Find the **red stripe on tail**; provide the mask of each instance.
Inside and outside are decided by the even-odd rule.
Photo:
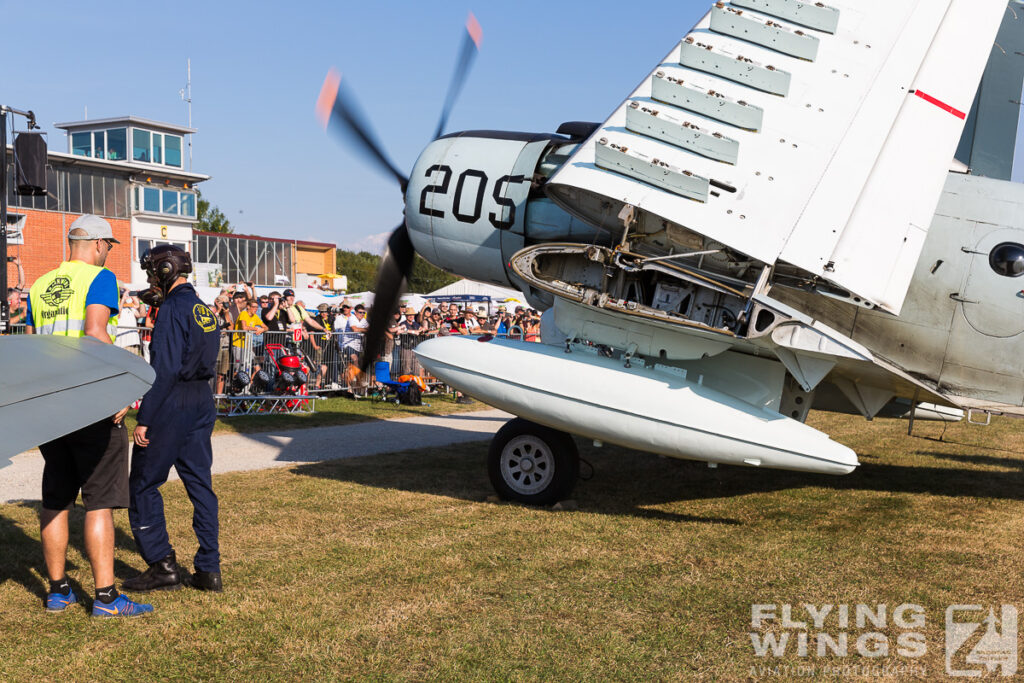
[[[943,110],[948,112],[961,119],[965,119],[967,114],[927,94],[920,90],[915,90],[914,93],[919,97]]]

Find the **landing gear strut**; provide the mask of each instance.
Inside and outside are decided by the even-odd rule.
[[[573,489],[579,472],[579,454],[572,437],[566,433],[519,418],[515,418],[504,425],[495,435],[490,444],[488,456],[488,471],[493,486],[501,498],[530,505],[548,505],[565,499]]]

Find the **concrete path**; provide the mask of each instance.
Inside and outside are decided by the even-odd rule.
[[[213,473],[256,470],[298,464],[387,453],[423,447],[436,447],[459,443],[488,440],[512,416],[499,410],[490,409],[442,416],[427,416],[378,421],[339,426],[249,434],[231,434],[215,435],[212,440],[214,454]],[[40,488],[43,460],[37,449],[12,457],[10,466],[0,470],[0,503],[40,500]],[[178,479],[172,468],[170,480]]]

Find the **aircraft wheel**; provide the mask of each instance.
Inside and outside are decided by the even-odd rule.
[[[501,498],[530,505],[548,505],[565,499],[573,489],[579,472],[579,454],[572,437],[566,433],[531,422],[517,417],[505,424],[495,435],[490,444],[488,456],[488,468],[490,481]]]

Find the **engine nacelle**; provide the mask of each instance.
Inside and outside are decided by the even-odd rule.
[[[576,144],[576,140],[554,134],[482,131],[468,131],[443,136],[426,147],[415,164],[406,192],[406,222],[415,250],[435,266],[461,276],[502,286],[519,287],[509,275],[509,259],[518,250],[539,240],[595,241],[598,234],[591,226],[572,217],[544,196],[542,187],[547,178],[567,157]]]

